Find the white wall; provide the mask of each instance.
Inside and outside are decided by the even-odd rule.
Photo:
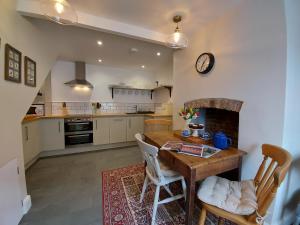
[[[299,12],[300,8],[300,2],[297,0],[285,0],[285,7],[287,30],[287,71],[286,94],[286,100],[285,111],[283,144],[284,148],[288,149],[292,155],[293,161],[290,171],[284,186],[280,189],[280,198],[277,198],[275,216],[273,221],[273,225],[290,224],[293,222],[295,210],[298,204],[300,204],[300,151],[300,103],[299,105],[300,93],[299,89],[300,83],[300,78],[299,74],[300,66],[299,62],[300,56],[300,16]]]
[[[20,169],[20,174],[19,178],[20,186],[20,192],[21,199],[17,202],[20,206],[20,201],[27,195],[23,160],[21,125],[21,121],[27,110],[29,105],[31,104],[38,90],[49,71],[56,58],[55,49],[52,45],[51,39],[49,39],[46,33],[41,33],[39,27],[34,25],[31,21],[24,18],[16,12],[16,0],[0,0],[0,13],[1,17],[0,22],[0,36],[2,40],[0,52],[0,69],[1,73],[0,86],[0,101],[1,105],[0,128],[0,141],[1,145],[0,150],[0,169],[4,168],[10,162],[16,158]],[[5,43],[8,43],[22,52],[22,58],[26,55],[33,59],[37,62],[37,88],[28,87],[24,85],[24,78],[22,75],[22,83],[18,84],[10,82],[4,80],[4,55]],[[6,207],[5,202],[0,201],[0,208]],[[9,188],[9,185],[14,185],[1,180],[0,183],[5,183]],[[15,167],[13,172],[18,171]]]
[[[86,79],[94,85],[94,89],[90,91],[79,91],[65,85],[64,83],[74,79],[75,73],[75,66],[73,62],[61,61],[57,61],[52,70],[51,78],[52,94],[52,102],[59,102],[66,101],[75,102],[79,101],[104,102],[114,102],[137,103],[150,103],[165,102],[169,100],[168,94],[167,90],[154,94],[153,101],[148,94],[143,95],[140,93],[137,95],[133,94],[116,94],[113,100],[111,96],[111,91],[108,87],[109,85],[114,84],[124,83],[127,85],[142,88],[152,88],[156,85],[154,81],[158,80],[160,84],[172,84],[172,64],[168,65],[159,72],[153,72],[145,70],[132,70],[86,64]]]
[[[235,9],[204,27],[199,25],[194,21],[195,32],[189,35],[189,48],[175,53],[174,58],[174,105],[173,114],[176,118],[178,110],[187,101],[200,98],[215,97],[222,97],[240,100],[244,101],[240,114],[239,141],[239,148],[249,153],[243,159],[242,179],[253,178],[258,168],[261,158],[261,144],[266,143],[281,145],[283,137],[286,71],[286,39],[284,5],[281,0],[254,0],[250,1],[244,1]],[[195,70],[194,65],[197,58],[200,54],[207,51],[214,53],[216,61],[215,66],[211,73],[201,76]],[[174,119],[176,129],[183,125],[179,117],[178,120]]]

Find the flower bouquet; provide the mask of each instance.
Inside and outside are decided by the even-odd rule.
[[[186,136],[190,135],[189,123],[190,124],[193,118],[194,119],[195,119],[200,116],[200,114],[199,110],[192,108],[188,107],[190,108],[184,108],[180,110],[179,115],[179,116],[183,118],[186,122],[184,130],[184,132]]]

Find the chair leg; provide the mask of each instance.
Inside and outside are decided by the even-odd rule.
[[[186,201],[186,185],[185,180],[183,177],[181,181],[184,197]]]
[[[205,224],[206,216],[206,209],[202,207],[201,212],[200,219],[199,220],[199,224],[197,225],[204,225]]]
[[[151,225],[154,225],[155,223],[155,219],[158,205],[159,195],[160,190],[160,186],[156,186],[155,196],[154,201],[153,207],[152,220]]]
[[[140,203],[142,203],[144,196],[146,190],[148,185],[148,178],[146,174],[143,186],[142,191],[140,198]]]

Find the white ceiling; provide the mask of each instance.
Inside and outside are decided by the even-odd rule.
[[[145,65],[145,70],[156,71],[161,70],[161,67],[172,66],[172,50],[164,46],[135,39],[88,29],[71,26],[63,26],[43,20],[36,19],[32,19],[33,23],[46,34],[55,34],[55,47],[60,48],[60,54],[59,58],[68,61],[84,61],[89,64],[101,65],[122,68],[142,70],[141,66]],[[136,48],[139,52],[133,53],[129,50],[132,48]],[[104,45],[100,46],[97,43],[98,39],[102,41]],[[98,63],[98,59],[103,59],[102,63]],[[155,55],[157,52],[161,52],[160,56]]]
[[[220,16],[233,8],[243,0],[133,0],[67,0],[73,5],[79,16],[79,26],[84,28],[57,25],[44,20],[34,19],[35,23],[46,32],[50,32],[58,37],[61,51],[60,59],[73,61],[77,60],[84,61],[91,64],[96,64],[124,68],[141,69],[141,65],[146,65],[146,70],[157,71],[168,65],[172,66],[172,50],[162,45],[165,35],[172,33],[175,27],[171,20],[174,15],[179,14],[183,16],[183,21],[181,26],[184,32],[192,32],[199,27]],[[41,17],[40,7],[35,0],[18,0],[17,10],[25,15],[35,17]],[[132,47],[137,48],[139,51],[133,54],[128,51]],[[103,46],[97,46],[97,40],[103,41]],[[101,63],[96,62],[100,57],[104,61]],[[161,57],[156,56],[157,51],[161,52]]]
[[[197,22],[198,25],[204,24],[216,18],[232,8],[244,0],[83,0],[68,0],[78,12],[79,11],[113,20],[138,26],[155,31],[167,34],[173,32],[174,26],[172,23],[172,17],[178,13],[184,16],[183,24],[183,28],[189,28],[191,24]]]

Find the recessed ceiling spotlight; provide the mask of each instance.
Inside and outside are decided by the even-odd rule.
[[[162,54],[159,52],[157,52],[156,55],[159,56]]]
[[[143,65],[140,67],[144,69],[145,67],[145,65]]]
[[[133,47],[131,49],[130,47],[130,52],[133,53],[137,53],[139,50],[137,48]]]
[[[102,61],[102,59],[98,59],[98,62],[101,63]]]
[[[103,42],[99,40],[98,42],[97,40],[97,43],[100,47],[103,43]]]

